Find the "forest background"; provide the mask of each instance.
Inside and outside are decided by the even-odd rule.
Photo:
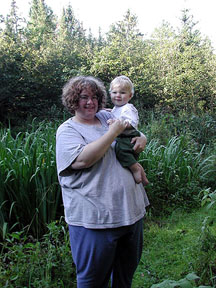
[[[118,75],[126,75],[134,82],[135,94],[131,102],[139,109],[140,121],[140,129],[148,136],[148,145],[140,157],[140,162],[147,172],[151,184],[146,188],[151,204],[148,216],[149,225],[146,234],[156,242],[155,223],[161,222],[160,217],[169,217],[179,209],[185,213],[196,211],[204,217],[199,223],[203,229],[199,237],[191,233],[189,245],[197,252],[180,261],[180,271],[174,272],[172,264],[163,271],[164,264],[160,263],[157,268],[158,256],[153,256],[149,249],[140,267],[144,267],[145,276],[135,276],[135,287],[148,288],[155,283],[171,277],[178,279],[194,271],[199,275],[191,274],[183,282],[193,281],[193,286],[183,287],[197,287],[199,278],[200,284],[215,285],[216,281],[216,236],[215,215],[203,214],[198,209],[206,203],[210,203],[211,211],[215,207],[216,183],[215,179],[216,165],[216,118],[215,114],[216,100],[216,56],[210,40],[202,35],[196,28],[196,23],[187,8],[182,11],[180,28],[176,31],[169,23],[164,22],[156,29],[149,39],[144,38],[137,25],[137,17],[128,10],[122,20],[112,24],[107,34],[94,37],[90,31],[86,32],[70,5],[63,11],[59,20],[43,0],[33,0],[28,21],[18,16],[16,1],[12,0],[10,14],[5,17],[0,16],[1,25],[0,36],[0,183],[0,223],[1,251],[0,282],[3,287],[61,287],[70,287],[71,276],[70,272],[71,259],[68,238],[65,227],[60,219],[63,214],[61,194],[56,173],[55,156],[55,132],[58,125],[70,115],[63,110],[60,98],[62,87],[70,77],[78,75],[92,75],[101,79],[108,90],[110,81]],[[182,237],[189,229],[178,228],[176,233]],[[63,281],[56,267],[60,265],[65,274]],[[26,261],[34,267],[29,270]],[[112,107],[109,99],[106,107]],[[164,237],[170,237],[166,230]],[[146,245],[153,245],[146,240]],[[163,244],[168,241],[163,238]],[[157,231],[157,235],[164,233]]]
[[[25,117],[30,115],[35,116],[47,114],[47,108],[55,105],[59,106],[59,97],[62,87],[71,76],[81,74],[90,74],[100,78],[108,88],[109,83],[116,75],[124,74],[131,78],[134,83],[136,92],[133,101],[139,108],[140,115],[147,109],[156,107],[171,112],[186,110],[196,112],[215,109],[215,72],[215,55],[211,42],[196,29],[196,23],[187,10],[182,11],[181,26],[176,32],[168,23],[164,23],[156,29],[149,39],[144,39],[137,26],[137,17],[128,11],[122,20],[110,26],[110,30],[104,37],[99,33],[97,38],[83,29],[82,24],[75,16],[70,5],[64,10],[60,19],[55,16],[50,8],[46,6],[45,1],[39,1],[33,0],[28,21],[19,17],[17,12],[16,1],[12,1],[11,12],[6,18],[1,17],[0,60],[0,73],[1,77],[0,96],[0,120],[5,123],[10,115],[11,122],[14,117],[17,124],[16,115]]]

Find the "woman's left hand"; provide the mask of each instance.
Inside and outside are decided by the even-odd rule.
[[[139,153],[143,151],[146,145],[147,141],[147,139],[145,135],[143,134],[142,133],[140,137],[136,137],[132,138],[131,142],[132,144],[135,143],[133,149],[136,153]]]

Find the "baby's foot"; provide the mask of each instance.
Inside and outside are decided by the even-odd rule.
[[[142,180],[143,186],[145,186],[149,184],[149,182],[144,171],[144,169],[142,175]]]
[[[144,186],[148,185],[149,183],[149,182],[144,171],[143,167],[138,163],[135,163],[129,167],[132,173],[136,183],[138,184],[142,182]]]
[[[132,172],[132,173],[136,183],[138,184],[142,182],[142,175],[141,170],[139,170]]]

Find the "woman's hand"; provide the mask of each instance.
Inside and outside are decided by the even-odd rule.
[[[141,133],[141,136],[140,137],[136,137],[132,138],[131,143],[135,143],[133,149],[136,153],[139,153],[143,151],[146,145],[147,141],[147,139],[145,135]]]
[[[109,125],[109,130],[110,130],[117,135],[116,136],[116,137],[120,134],[127,128],[129,124],[128,121],[121,119],[110,119],[107,121]]]

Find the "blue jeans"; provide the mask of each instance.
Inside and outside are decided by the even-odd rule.
[[[76,266],[77,274],[77,288],[107,288],[111,276],[111,288],[127,288],[131,287],[133,276],[142,254],[143,234],[143,224],[142,219],[132,225],[109,229],[87,229],[83,227],[69,225],[70,241],[73,260]]]

